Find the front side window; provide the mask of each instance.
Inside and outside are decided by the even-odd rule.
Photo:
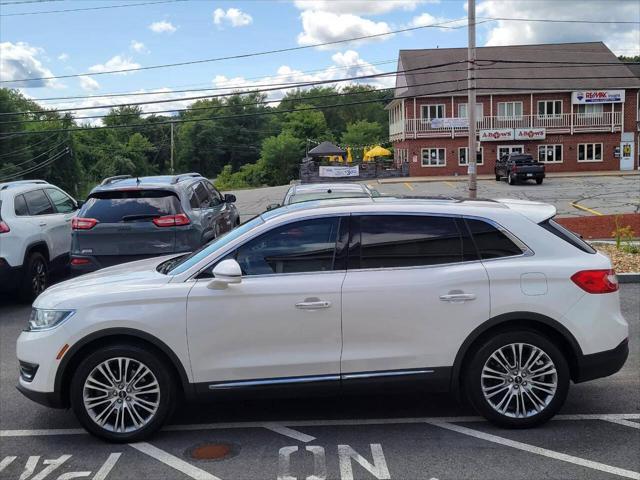
[[[200,208],[209,208],[211,205],[211,198],[209,193],[201,181],[194,186],[195,194],[199,203]]]
[[[76,210],[76,205],[73,199],[68,196],[62,192],[56,189],[52,188],[48,188],[46,191],[55,208],[58,213],[68,213],[72,212]]]
[[[523,106],[523,102],[498,102],[498,117],[516,117],[518,118],[522,116]]]
[[[446,165],[446,153],[444,148],[427,148],[422,150],[422,167],[438,167]]]
[[[468,165],[467,155],[468,147],[462,147],[458,149],[459,159],[459,165]],[[476,153],[476,161],[477,165],[483,165],[483,147],[480,147],[480,151]]]
[[[422,105],[422,118],[428,120],[436,118],[444,118],[444,112],[445,108],[444,104],[438,104],[436,105]]]
[[[361,235],[360,256],[360,268],[388,268],[422,266],[455,263],[463,261],[463,253],[462,240],[455,219],[450,217],[410,215],[364,215],[359,217]]]
[[[43,190],[34,190],[36,191],[27,192],[23,194],[30,214],[34,216],[41,215],[46,215],[55,213],[54,209],[49,199],[46,195]]]
[[[523,250],[511,240],[508,236],[493,225],[485,221],[476,219],[465,219],[467,225],[479,254],[482,260],[519,255],[523,254]]]
[[[586,144],[578,144],[578,162],[595,162],[602,161],[602,151],[603,143],[590,143]]]
[[[208,182],[204,182],[205,187],[209,193],[210,194],[211,202],[211,206],[217,206],[223,203],[222,195],[215,188],[215,187]]]
[[[548,118],[549,117],[559,117],[562,113],[562,100],[545,100],[543,101],[538,101],[538,117]]]
[[[538,161],[545,163],[560,163],[563,161],[562,156],[562,145],[538,145]]]
[[[278,227],[251,240],[240,247],[231,256],[237,260],[241,267],[244,276],[329,271],[333,270],[339,221],[336,217],[299,221]]]

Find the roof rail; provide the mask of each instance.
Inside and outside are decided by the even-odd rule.
[[[131,175],[118,175],[116,176],[108,177],[101,182],[100,186],[108,185],[117,181],[129,178],[133,178],[132,177]]]
[[[18,180],[16,181],[12,181],[4,183],[0,183],[0,190],[5,190],[12,186],[30,184],[48,184],[48,182],[43,180]]]
[[[202,177],[202,175],[196,172],[189,172],[191,173],[186,173],[177,175],[172,179],[171,184],[175,184],[188,178]]]

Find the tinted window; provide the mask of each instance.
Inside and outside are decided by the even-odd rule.
[[[50,188],[45,190],[53,203],[55,208],[58,213],[68,213],[73,212],[76,208],[75,202],[68,196],[62,192],[56,189]]]
[[[326,271],[332,270],[334,259],[338,226],[338,218],[323,218],[297,222],[276,228],[241,246],[235,253],[235,257],[242,269],[244,275],[258,275],[280,273],[292,273]]]
[[[462,239],[457,227],[455,219],[447,217],[409,215],[401,216],[373,215],[360,217],[361,239],[360,268],[387,268],[432,265],[458,262],[462,262]]]
[[[34,191],[23,193],[30,215],[40,215],[53,214],[54,210],[52,205],[43,190],[36,190]]]
[[[123,221],[148,221],[152,218],[167,215],[172,215],[181,212],[180,202],[173,192],[158,190],[134,190],[130,191],[118,191],[102,192],[94,194],[90,197],[82,208],[79,217],[94,218],[102,223],[115,223]]]
[[[523,253],[522,249],[519,247],[502,232],[489,223],[481,220],[471,219],[465,219],[473,238],[477,249],[482,259],[487,259],[504,257],[508,256],[519,255]]]
[[[210,195],[204,186],[202,182],[200,182],[194,187],[195,193],[200,204],[200,208],[208,208],[211,202]]]
[[[204,182],[204,184],[209,193],[211,200],[211,205],[214,206],[220,205],[223,202],[221,194],[208,182]]]
[[[29,215],[28,209],[23,195],[19,195],[15,197],[14,201],[15,215],[20,216],[25,216]]]
[[[200,203],[194,189],[190,189],[189,201],[191,208],[195,209],[200,208]]]

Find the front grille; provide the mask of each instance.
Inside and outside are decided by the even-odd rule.
[[[38,365],[20,361],[19,364],[20,371],[20,375],[23,380],[27,382],[31,382],[35,376],[39,366]]]

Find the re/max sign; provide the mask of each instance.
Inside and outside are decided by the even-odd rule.
[[[585,90],[583,91],[578,91],[572,92],[572,103],[575,104],[604,103],[622,103],[625,99],[625,90],[593,90],[589,91]]]

